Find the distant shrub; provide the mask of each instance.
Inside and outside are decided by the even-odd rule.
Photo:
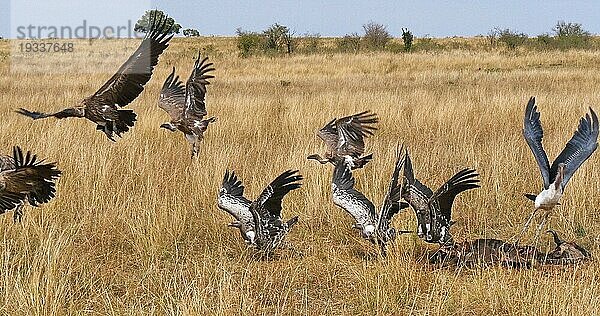
[[[392,40],[386,45],[385,50],[394,53],[403,53],[405,52],[405,48],[403,43],[402,43],[398,41]]]
[[[195,29],[189,28],[183,30],[183,35],[186,37],[199,37],[200,35],[199,31]]]
[[[490,30],[486,36],[487,40],[491,47],[496,47],[498,42],[499,33],[499,29],[495,28],[491,30]]]
[[[337,47],[339,51],[344,52],[351,52],[356,53],[360,50],[361,42],[361,36],[356,33],[350,33],[352,34],[347,34],[343,37],[337,40]]]
[[[420,38],[416,41],[415,42],[413,50],[416,51],[424,51],[428,52],[433,51],[437,51],[444,50],[446,47],[435,40],[427,36],[423,36],[425,37]]]
[[[544,34],[537,36],[535,42],[535,48],[542,49],[558,49],[562,50],[571,49],[587,49],[592,47],[591,34],[583,29],[582,25],[577,23],[569,23],[559,20],[553,29],[554,35]]]
[[[524,44],[528,38],[526,34],[513,31],[509,29],[497,29],[498,33],[498,42],[504,43],[509,49],[513,50],[520,46]]]
[[[247,57],[258,53],[269,54],[276,54],[285,53],[290,54],[294,52],[296,45],[296,40],[293,36],[293,32],[290,31],[288,27],[275,23],[260,33],[248,31],[244,31],[240,28],[236,29],[237,41],[237,46],[242,57]]]
[[[219,55],[220,53],[218,49],[212,44],[211,44],[201,47],[202,55],[207,56],[212,56]]]
[[[547,34],[542,34],[537,36],[535,39],[535,44],[536,48],[541,49],[549,49],[554,48],[555,44],[555,40],[553,37],[546,33]]]
[[[293,34],[286,26],[276,23],[267,28],[263,33],[266,41],[265,44],[265,50],[273,52],[284,52],[290,54],[293,52],[295,45]]]
[[[301,48],[303,53],[314,54],[322,51],[321,38],[320,34],[319,33],[309,34],[311,33],[306,33],[300,40],[301,44]]]
[[[556,47],[560,49],[583,48],[590,48],[590,39],[591,35],[589,32],[584,30],[581,24],[561,21],[558,21],[556,25],[553,30],[555,34]]]
[[[240,28],[236,29],[237,41],[237,46],[239,50],[242,57],[248,57],[256,53],[261,51],[265,40],[263,35],[255,32],[244,31]]]
[[[373,22],[368,23],[363,25],[364,35],[362,40],[364,43],[364,47],[371,50],[383,50],[391,38],[391,36],[384,25]]]
[[[404,45],[404,51],[409,52],[411,51],[414,37],[413,35],[408,29],[402,28],[402,37]]]

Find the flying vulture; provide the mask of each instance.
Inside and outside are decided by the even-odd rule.
[[[153,70],[157,64],[159,56],[167,47],[172,36],[167,36],[171,27],[167,21],[168,17],[164,14],[157,18],[155,14],[151,19],[149,30],[137,49],[109,80],[95,93],[79,102],[77,106],[67,108],[55,113],[44,113],[20,108],[16,112],[36,120],[51,117],[59,119],[74,117],[79,118],[85,118],[96,124],[96,129],[102,131],[111,141],[115,141],[114,135],[120,136],[131,128],[136,120],[136,114],[131,110],[119,109],[126,106],[138,97],[144,89],[144,85],[150,80]]]
[[[192,158],[198,155],[199,151],[198,147],[209,124],[217,120],[214,116],[207,119],[203,119],[207,114],[205,101],[206,89],[209,83],[208,79],[215,77],[208,72],[214,71],[213,63],[207,63],[208,57],[202,59],[199,53],[190,76],[185,85],[179,80],[179,76],[175,76],[175,66],[172,72],[167,78],[162,88],[159,100],[159,107],[168,113],[171,118],[170,122],[162,124],[161,127],[169,130],[173,132],[179,130],[184,134],[186,139],[192,146]]]
[[[308,159],[317,160],[322,164],[329,163],[334,164],[342,158],[352,169],[361,168],[372,159],[372,154],[363,156],[365,149],[364,138],[372,135],[377,128],[373,125],[379,122],[377,115],[368,111],[364,111],[356,114],[338,119],[334,119],[327,124],[316,133],[326,143],[327,149],[324,158],[318,154],[314,154],[307,157]]]
[[[61,174],[54,163],[46,163],[42,160],[38,160],[37,156],[28,151],[24,156],[20,147],[14,147],[12,157],[8,156],[0,156],[0,215],[10,210],[15,210],[13,217],[14,221],[20,221],[22,216],[22,210],[25,203],[34,206],[48,202],[56,195],[55,181]]]

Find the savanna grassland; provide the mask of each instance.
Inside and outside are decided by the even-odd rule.
[[[27,208],[22,224],[13,224],[10,212],[0,218],[0,313],[11,315],[233,314],[300,315],[401,315],[405,314],[454,315],[554,314],[591,315],[600,311],[600,265],[597,260],[577,266],[513,270],[502,268],[474,269],[439,269],[428,265],[426,253],[434,249],[413,235],[399,236],[385,260],[351,228],[351,217],[333,205],[330,196],[331,167],[305,160],[307,155],[325,150],[315,132],[330,119],[370,109],[380,115],[379,129],[366,145],[375,158],[365,169],[355,172],[357,187],[377,204],[382,202],[392,169],[397,144],[404,143],[411,152],[417,178],[435,188],[461,168],[474,166],[480,174],[482,188],[461,194],[455,203],[453,232],[456,240],[486,237],[508,239],[519,231],[533,205],[521,194],[540,191],[541,176],[520,131],[527,98],[536,95],[545,131],[545,148],[553,159],[567,142],[589,105],[600,111],[600,51],[508,52],[500,50],[459,50],[404,54],[380,53],[298,55],[287,57],[238,57],[233,39],[174,39],[142,95],[129,106],[139,115],[135,128],[113,144],[88,121],[72,119],[32,121],[13,112],[18,106],[52,112],[96,91],[125,60],[110,54],[112,42],[96,44],[107,51],[101,70],[95,61],[81,62],[73,69],[51,73],[11,71],[8,42],[0,41],[0,145],[7,154],[15,144],[55,162],[63,172],[55,199],[39,208]],[[248,197],[255,198],[267,183],[284,170],[297,168],[305,178],[302,188],[284,198],[284,219],[298,214],[301,220],[288,237],[295,250],[282,250],[274,260],[257,260],[244,245],[238,231],[225,226],[232,218],[216,207],[216,197],[225,169],[233,169],[243,179]],[[206,132],[199,159],[192,162],[184,136],[158,128],[169,116],[157,107],[158,92],[172,65],[186,79],[198,48],[208,52],[217,69],[207,96],[208,113],[220,119]],[[569,240],[574,240],[597,256],[600,250],[600,156],[596,152],[573,177],[549,225]],[[415,215],[409,210],[397,216],[392,226],[402,229],[415,229]],[[551,248],[549,237],[544,235],[539,247]],[[138,41],[131,41],[126,55],[134,51]]]

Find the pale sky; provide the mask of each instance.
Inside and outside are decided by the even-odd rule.
[[[373,1],[336,0],[332,1],[304,0],[300,1],[282,0],[248,1],[220,0],[186,1],[146,0],[83,0],[79,1],[65,0],[50,1],[18,0],[0,0],[0,37],[16,37],[18,26],[69,26],[74,28],[81,25],[85,19],[87,24],[100,27],[111,26],[126,26],[129,20],[134,22],[147,10],[156,8],[166,12],[185,28],[197,28],[202,35],[233,35],[238,26],[245,30],[259,31],[276,22],[288,26],[297,34],[318,33],[324,36],[340,36],[354,32],[362,33],[362,24],[372,21],[386,25],[393,36],[400,36],[402,27],[407,27],[417,36],[429,35],[433,37],[470,36],[487,33],[494,27],[508,28],[534,36],[550,32],[558,20],[581,23],[585,29],[595,34],[600,33],[600,1],[585,0],[565,1],[525,1],[521,0],[497,1],[488,0],[474,1],[459,0],[451,1],[395,1],[391,0]]]

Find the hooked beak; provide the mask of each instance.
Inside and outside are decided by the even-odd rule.
[[[171,131],[172,132],[174,132],[176,130],[175,126],[171,125],[173,124],[168,123],[164,123],[159,126],[162,128],[164,128]]]

